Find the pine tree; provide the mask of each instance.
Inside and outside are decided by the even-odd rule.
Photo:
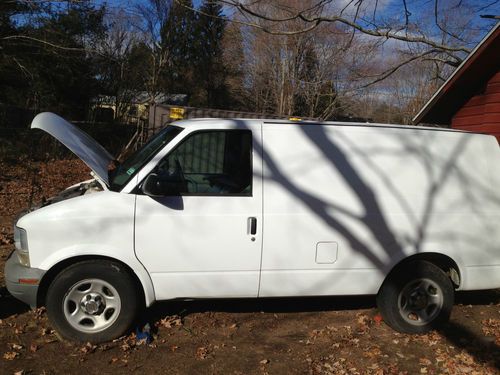
[[[189,9],[193,7],[192,0],[183,0],[181,4],[177,2],[173,3],[166,21],[162,27],[161,34],[161,47],[169,56],[169,65],[164,73],[164,85],[169,93],[184,93],[191,94],[194,83],[194,69],[196,57],[195,44],[195,13]]]
[[[24,2],[13,2],[1,3],[0,46],[0,101],[13,105],[38,110],[47,109],[72,117],[84,118],[90,99],[99,92],[96,78],[98,74],[93,63],[93,57],[88,51],[92,49],[97,40],[103,37],[105,30],[102,22],[105,12],[105,8],[96,8],[89,0],[64,5],[47,2],[35,2],[26,9]]]
[[[226,25],[226,21],[222,18],[223,10],[221,5],[205,0],[200,7],[195,29],[196,41],[196,57],[195,62],[199,101],[208,107],[223,108],[227,107],[227,89],[225,85],[225,79],[227,75],[227,71],[224,65],[222,42]]]

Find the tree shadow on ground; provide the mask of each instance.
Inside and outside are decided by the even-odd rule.
[[[489,363],[497,369],[500,370],[500,347],[494,343],[494,337],[482,337],[468,328],[457,322],[449,321],[443,328],[438,330],[438,331],[450,344],[467,352],[479,363]]]
[[[4,319],[9,317],[13,315],[20,314],[29,311],[29,306],[13,297],[9,293],[5,287],[0,287],[0,319]]]
[[[470,291],[466,291],[456,292],[455,300],[455,304],[472,305],[479,305],[500,304],[500,289],[491,289],[493,290]]]
[[[496,369],[500,370],[500,347],[494,341],[495,337],[486,337],[473,331],[461,324],[452,320],[445,325],[439,332],[446,338],[446,340],[456,347],[464,350],[474,357],[477,362],[486,363],[490,362]],[[458,292],[456,294],[455,303],[465,305],[500,305],[500,289],[493,290]]]
[[[319,312],[324,311],[334,311],[367,309],[375,307],[375,296],[345,296],[343,297],[304,297],[300,298],[296,297],[269,298],[225,299],[210,299],[176,300],[158,302],[146,310],[142,318],[150,322],[154,322],[170,314],[180,315],[182,318],[196,313],[213,312],[242,313],[254,313],[258,312],[273,313]]]
[[[157,302],[145,311],[140,320],[154,322],[170,314],[185,317],[195,313],[214,312],[243,313],[253,313],[257,312],[276,313],[313,312],[370,309],[376,307],[375,296],[329,296],[327,297],[298,297],[264,298],[212,299],[174,300]],[[456,304],[477,305],[500,304],[500,289],[482,291],[468,292],[458,292],[456,298]]]
[[[376,309],[375,296],[338,296],[336,297],[302,297],[284,298],[210,299],[176,300],[158,302],[146,310],[140,318],[141,326],[148,321],[151,325],[168,315],[178,315],[182,318],[188,317],[193,314],[211,312],[221,312],[238,314],[257,313],[301,313],[316,312]],[[440,335],[452,345],[467,352],[479,363],[489,364],[500,371],[500,348],[491,337],[485,337],[473,331],[462,324],[452,320],[439,330]],[[500,303],[500,289],[491,290],[464,292],[456,292],[456,304],[471,305],[487,305]]]

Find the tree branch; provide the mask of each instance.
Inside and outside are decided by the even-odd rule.
[[[462,52],[469,53],[470,49],[463,47],[455,47],[443,44],[426,37],[420,36],[404,35],[391,29],[377,28],[373,29],[367,28],[356,22],[340,16],[307,16],[304,11],[300,11],[291,16],[281,18],[277,17],[271,17],[253,10],[241,3],[233,0],[219,0],[218,2],[234,8],[255,18],[274,23],[281,23],[295,20],[299,20],[312,25],[301,29],[289,31],[274,30],[254,22],[249,22],[235,21],[245,25],[257,28],[267,33],[274,35],[294,35],[304,33],[312,30],[316,28],[322,23],[340,23],[350,27],[364,34],[371,36],[397,40],[412,43],[420,43],[443,51]],[[234,21],[225,17],[226,21]],[[182,5],[178,0],[175,1]],[[198,10],[190,8],[194,11]]]
[[[55,44],[52,43],[45,40],[39,39],[34,37],[22,35],[10,35],[12,36],[7,36],[0,38],[0,40],[26,40],[35,42],[39,43],[58,49],[70,51],[89,51],[89,50],[85,48],[71,47],[67,47]]]
[[[435,53],[439,53],[440,51],[435,49],[431,49],[402,61],[388,70],[382,73],[377,75],[378,78],[366,84],[361,86],[360,88],[366,88],[384,80],[394,73],[402,67],[414,61],[422,58],[425,56]],[[375,77],[373,76],[365,76],[365,78]]]
[[[440,22],[439,21],[438,11],[439,5],[439,0],[434,0],[434,18],[436,26],[443,32],[449,36],[450,36],[462,42],[464,42],[464,40],[462,38],[455,34],[450,32],[441,26]]]

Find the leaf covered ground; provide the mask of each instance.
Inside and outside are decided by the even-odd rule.
[[[251,300],[172,301],[156,304],[141,317],[141,323],[129,335],[102,345],[79,344],[60,341],[50,327],[44,308],[32,311],[9,295],[4,286],[2,266],[13,247],[12,224],[18,212],[68,186],[88,178],[88,169],[79,160],[60,160],[38,163],[20,160],[0,163],[0,356],[0,374],[62,374],[71,373],[102,374],[137,373],[208,374],[500,374],[500,290],[458,294],[450,323],[441,330],[422,335],[407,335],[394,332],[381,320],[372,297],[326,298],[298,298]],[[150,326],[152,341],[139,340],[137,336],[147,322]]]

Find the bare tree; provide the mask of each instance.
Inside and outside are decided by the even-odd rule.
[[[478,23],[478,14],[494,8],[500,1],[492,1],[486,4],[471,0],[433,0],[426,2],[415,0],[400,0],[399,4],[392,4],[389,10],[386,2],[381,1],[353,0],[340,1],[328,0],[321,0],[300,2],[287,0],[264,1],[260,0],[245,1],[231,0],[215,0],[226,7],[228,14],[232,12],[232,21],[255,28],[272,35],[287,36],[309,33],[326,24],[334,24],[346,29],[353,35],[360,34],[374,43],[390,44],[393,49],[405,49],[412,52],[410,56],[372,75],[370,84],[376,83],[386,78],[404,66],[419,60],[432,60],[442,65],[457,67],[477,40],[494,21]]]
[[[163,46],[161,42],[162,38],[162,28],[166,23],[172,6],[172,2],[168,0],[147,0],[146,2],[137,4],[137,12],[141,20],[136,25],[142,36],[145,44],[148,48],[149,56],[149,64],[144,67],[145,79],[145,88],[148,93],[150,102],[153,102],[157,96],[162,90],[162,84],[161,79],[163,74],[171,63],[171,51]]]
[[[143,36],[138,34],[135,29],[130,25],[137,24],[137,16],[121,9],[110,10],[110,17],[107,18],[107,31],[106,35],[100,42],[97,48],[101,58],[101,79],[103,85],[110,95],[114,97],[115,101],[116,111],[115,117],[119,119],[124,119],[126,115],[133,97],[137,94],[144,71],[142,64],[134,58],[134,51],[139,46],[142,41]]]
[[[222,55],[223,65],[227,72],[224,83],[230,93],[230,102],[227,107],[237,110],[244,110],[249,108],[245,104],[249,102],[249,96],[245,86],[245,56],[243,34],[240,25],[233,23],[229,23],[226,28],[222,40]]]
[[[272,35],[259,28],[240,25],[244,39],[246,85],[250,91],[249,97],[253,105],[253,111],[276,113],[285,116],[296,115],[327,119],[334,118],[346,110],[345,106],[349,104],[356,95],[360,80],[359,73],[368,71],[371,66],[370,56],[375,53],[374,42],[364,40],[357,35],[351,35],[347,29],[340,25],[324,24],[307,33],[288,35]],[[256,20],[264,27],[270,21]],[[272,12],[280,12],[276,8],[271,7]],[[304,23],[299,20],[294,20],[296,24]],[[296,2],[303,5],[305,2]]]

